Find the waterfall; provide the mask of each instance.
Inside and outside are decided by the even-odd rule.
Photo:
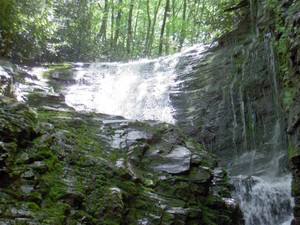
[[[173,116],[174,110],[171,104],[170,97],[170,93],[175,86],[176,72],[176,67],[182,54],[186,56],[198,55],[206,46],[202,45],[200,46],[186,49],[183,53],[156,59],[145,59],[124,63],[93,63],[86,67],[79,63],[75,65],[75,84],[67,87],[63,92],[66,98],[66,103],[78,110],[89,110],[114,115],[121,115],[128,119],[145,120],[157,120],[174,124],[175,120]],[[191,67],[186,69],[191,71]]]
[[[272,115],[273,125],[269,127],[270,136],[266,142],[262,143],[261,147],[265,145],[265,150],[257,149],[256,138],[256,121],[251,105],[253,105],[251,99],[248,99],[249,108],[248,110],[250,125],[251,136],[253,143],[250,149],[239,157],[240,165],[250,165],[245,167],[239,176],[234,176],[232,179],[235,189],[234,194],[239,203],[244,215],[246,225],[285,225],[290,224],[292,218],[292,208],[293,200],[291,197],[291,185],[292,179],[290,174],[285,171],[282,165],[282,159],[287,160],[286,156],[287,152],[284,137],[282,114],[280,111],[280,97],[277,78],[277,71],[274,51],[271,40],[271,33],[265,34],[264,45],[264,57],[266,64],[267,73],[269,77],[271,92],[270,102],[274,111]],[[242,83],[244,78],[245,66],[247,61],[250,65],[254,63],[249,63],[257,54],[249,55],[249,51],[253,51],[251,44],[246,51],[247,53],[243,64]],[[240,85],[239,93],[243,93],[242,86]],[[242,115],[245,115],[245,111],[241,109]],[[251,77],[256,75],[250,72]],[[241,106],[244,106],[242,99]],[[244,126],[244,116],[243,117],[243,128]],[[246,136],[243,141],[247,141]],[[247,70],[251,71],[251,67]]]
[[[291,220],[290,186],[289,183],[291,183],[291,175],[287,175],[279,178],[262,177],[252,176],[238,176],[233,178],[233,182],[235,185],[235,189],[234,196],[239,202],[242,210],[244,214],[246,225],[271,225],[288,224]]]
[[[90,110],[107,114],[124,116],[129,119],[148,120],[159,120],[171,123],[175,123],[172,113],[174,111],[170,103],[169,92],[174,82],[174,64],[176,64],[178,59],[175,57],[171,58],[162,58],[159,60],[143,60],[127,63],[96,63],[92,64],[87,68],[77,67],[75,75],[76,84],[68,87],[65,91],[66,103],[79,110]]]
[[[221,161],[229,160],[228,166],[232,176],[232,180],[235,187],[234,196],[238,201],[245,217],[246,225],[272,225],[287,224],[291,217],[291,208],[292,200],[290,195],[291,185],[291,176],[281,169],[280,161],[287,155],[283,143],[282,122],[280,118],[280,113],[277,109],[279,105],[278,99],[280,94],[276,80],[276,70],[274,62],[274,53],[267,39],[264,44],[266,52],[273,53],[265,60],[269,66],[269,79],[265,86],[273,86],[272,94],[275,103],[270,103],[266,90],[262,88],[261,95],[262,103],[258,104],[250,89],[247,85],[255,83],[266,74],[259,74],[263,70],[259,66],[264,67],[260,61],[261,53],[244,48],[240,54],[238,48],[234,49],[235,53],[244,60],[241,68],[231,69],[235,57],[228,49],[221,53],[207,51],[209,47],[201,45],[190,48],[181,53],[156,59],[145,59],[123,63],[73,63],[68,70],[48,70],[50,82],[59,81],[62,85],[59,90],[65,97],[66,103],[78,110],[85,110],[114,115],[119,115],[131,120],[157,120],[170,123],[177,124],[190,136],[194,134],[204,136],[209,143],[222,140],[214,147],[218,150],[226,149],[229,153],[220,154]],[[274,112],[270,118],[265,119],[265,112],[260,108],[264,101],[268,104],[274,104],[269,108]],[[251,47],[256,48],[256,43],[250,43]],[[240,77],[234,74],[240,70]],[[252,68],[252,63],[258,67]],[[259,112],[262,116],[257,119]]]

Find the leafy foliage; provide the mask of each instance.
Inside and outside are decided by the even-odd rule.
[[[179,51],[185,46],[192,45],[199,42],[210,42],[223,32],[232,28],[236,16],[234,12],[224,12],[225,9],[238,2],[234,0],[215,0],[211,1],[203,0],[186,0],[182,1],[168,0],[140,0],[136,1],[130,0],[73,0],[69,1],[59,0],[38,0],[34,1],[18,0],[2,0],[0,4],[0,32],[1,56],[11,56],[16,62],[73,61],[112,60],[132,59],[142,57],[154,57],[160,55],[170,54]]]

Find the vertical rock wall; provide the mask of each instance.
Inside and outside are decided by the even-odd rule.
[[[300,2],[296,0],[269,1],[262,1],[250,0],[248,7],[244,8],[244,18],[235,30],[221,37],[218,41],[218,46],[208,50],[205,56],[198,60],[183,59],[181,64],[178,68],[180,84],[173,96],[173,103],[178,109],[177,119],[179,125],[191,136],[200,141],[220,156],[223,162],[230,168],[233,174],[252,172],[258,174],[270,168],[278,168],[275,173],[281,172],[285,168],[288,161],[286,149],[288,148],[288,155],[293,176],[292,193],[295,201],[293,225],[300,225],[300,103],[300,85],[299,81],[300,69]],[[193,67],[193,72],[186,73],[186,67]],[[287,133],[288,141],[284,140]],[[280,109],[283,104],[284,112]],[[284,122],[282,117],[287,117]],[[275,152],[275,158],[271,156]]]
[[[300,7],[300,1],[293,0],[295,1],[286,1],[286,8],[284,16],[285,16],[284,25],[285,31],[281,35],[279,41],[284,42],[286,49],[285,56],[287,56],[287,60],[288,72],[285,78],[285,85],[284,89],[285,93],[284,97],[287,102],[287,132],[289,139],[289,152],[291,167],[293,175],[292,193],[295,201],[293,225],[300,225],[300,84],[299,80],[300,72]]]
[[[231,169],[232,174],[260,174],[271,168],[279,168],[273,173],[280,173],[283,163],[288,161],[285,157],[286,141],[283,134],[284,130],[280,101],[280,89],[275,51],[272,44],[273,35],[269,26],[270,16],[266,10],[265,3],[251,0],[248,5],[240,12],[244,18],[233,31],[222,36],[218,41],[217,46],[210,48],[204,56],[200,59],[183,58],[178,68],[179,77],[176,91],[171,98],[176,109],[178,125],[190,136],[198,140],[220,156],[222,162]],[[192,72],[186,70],[192,66]]]

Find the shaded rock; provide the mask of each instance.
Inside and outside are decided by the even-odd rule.
[[[0,66],[0,95],[10,97],[12,97],[14,89],[13,82],[14,84],[13,77],[6,72],[4,68]]]
[[[191,182],[200,183],[206,183],[211,181],[212,177],[212,173],[209,168],[201,167],[197,167],[199,168],[192,168],[194,169],[190,171],[189,179]]]
[[[299,98],[300,94],[299,85],[300,63],[300,44],[299,40],[300,14],[300,6],[299,1],[293,0],[286,1],[281,4],[282,16],[284,31],[278,30],[278,42],[284,43],[284,51],[281,52],[283,59],[289,58],[287,61],[283,60],[282,65],[289,71],[285,74],[284,81],[284,89],[283,98],[286,110],[286,124],[289,141],[289,154],[291,170],[293,175],[292,188],[292,194],[295,200],[294,214],[294,218],[291,224],[296,225],[300,225],[300,214],[299,212],[300,204],[299,200],[300,196],[300,153],[299,149],[300,139],[300,109],[299,105],[300,103]]]
[[[228,167],[232,174],[261,173],[266,172],[271,167],[272,155],[266,153],[272,151],[284,151],[287,147],[286,141],[284,137],[284,124],[280,102],[281,92],[276,64],[276,56],[272,41],[272,32],[269,32],[268,25],[271,21],[264,2],[252,2],[249,7],[244,7],[242,17],[235,29],[222,35],[218,40],[219,43],[193,57],[183,55],[176,68],[178,75],[176,79],[178,84],[171,96],[172,106],[176,109],[175,118],[179,127],[183,130],[185,134],[207,147],[221,159],[220,163]],[[247,152],[252,153],[252,161],[255,167],[245,166],[251,160],[239,160]],[[275,136],[277,140],[271,141]],[[246,1],[248,6],[251,1]],[[284,166],[288,167],[286,161]]]
[[[10,182],[10,178],[9,173],[5,171],[2,169],[0,172],[0,178],[1,182],[0,184],[0,188],[7,188],[9,186]]]
[[[35,174],[32,168],[30,168],[30,169],[26,171],[23,173],[22,173],[21,177],[27,180],[33,180],[35,178]]]
[[[150,161],[150,162],[147,167],[152,170],[156,172],[166,172],[172,174],[178,174],[186,172],[188,172],[190,169],[191,152],[186,148],[182,146],[176,146],[169,152],[165,152],[161,151],[158,149],[152,152],[147,152],[144,158],[144,160]]]

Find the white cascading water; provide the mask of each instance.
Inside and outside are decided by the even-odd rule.
[[[170,123],[175,123],[173,116],[173,108],[170,102],[170,92],[175,84],[176,75],[175,70],[181,54],[174,54],[176,55],[154,59],[146,59],[125,63],[95,63],[86,68],[77,65],[75,77],[77,84],[68,87],[64,93],[66,98],[66,103],[78,110],[90,110],[107,114],[123,116],[128,119],[145,120],[157,120]],[[191,54],[200,57],[200,52],[207,47],[202,45],[192,49],[197,50],[190,53],[188,48],[184,53]]]
[[[246,225],[289,225],[292,219],[291,212],[291,195],[290,191],[291,189],[290,184],[292,179],[290,175],[286,175],[282,177],[272,178],[267,177],[247,176],[238,176],[233,178],[233,182],[235,187],[234,198],[237,199],[243,212]]]
[[[93,64],[88,68],[84,68],[78,67],[76,76],[77,84],[68,87],[66,94],[66,103],[77,109],[91,110],[107,114],[124,116],[128,119],[147,120],[159,120],[171,123],[175,123],[172,115],[173,110],[170,104],[169,95],[169,91],[174,79],[174,66],[177,62],[175,57],[174,59],[161,59],[161,61],[142,60],[123,64],[117,63],[107,63]]]

